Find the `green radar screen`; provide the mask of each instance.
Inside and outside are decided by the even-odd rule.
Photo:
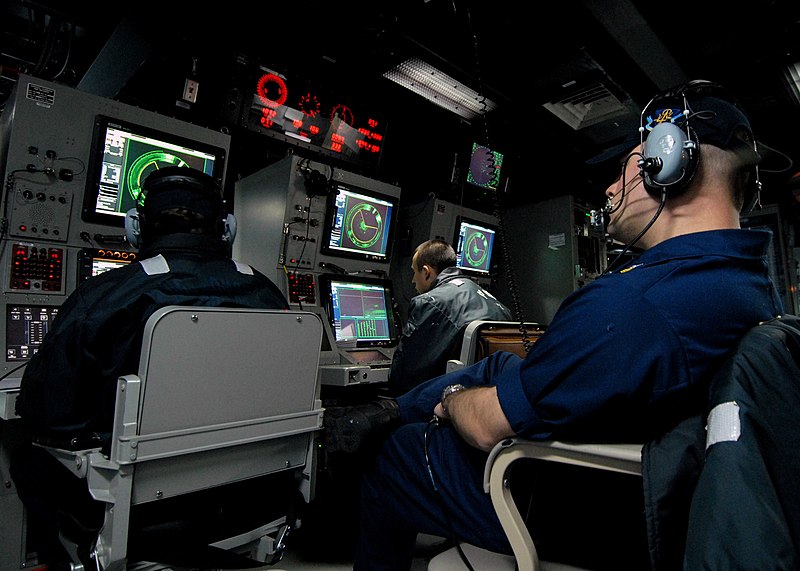
[[[345,229],[347,238],[354,247],[361,249],[369,249],[381,239],[383,232],[383,218],[381,213],[376,206],[365,202],[361,202],[351,207],[347,213],[345,223]]]
[[[475,231],[468,236],[464,252],[466,262],[470,267],[483,269],[489,256],[489,248],[490,244],[488,238],[481,231]]]
[[[376,196],[369,196],[338,185],[332,210],[329,240],[329,250],[348,255],[373,255],[381,258],[386,256],[392,217],[393,204]]]
[[[145,153],[137,157],[131,164],[127,172],[127,177],[125,183],[125,196],[135,203],[141,204],[145,201],[142,196],[142,187],[145,180],[151,173],[161,168],[172,166],[185,167],[191,166],[180,157],[163,150],[154,150]]]
[[[497,230],[461,219],[459,223],[455,244],[457,244],[456,253],[456,266],[470,273],[489,274],[491,270],[493,245]]]

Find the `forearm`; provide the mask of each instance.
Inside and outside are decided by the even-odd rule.
[[[499,403],[496,387],[474,387],[447,396],[447,408],[445,412],[440,402],[434,412],[439,417],[449,419],[460,436],[471,445],[485,451],[491,450],[498,441],[515,435]]]

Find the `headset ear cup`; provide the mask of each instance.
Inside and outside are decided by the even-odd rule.
[[[655,126],[646,139],[642,151],[644,160],[655,159],[662,167],[651,172],[643,168],[645,188],[652,194],[659,196],[664,191],[671,197],[677,195],[687,188],[695,173],[699,157],[699,143],[690,128],[688,132],[672,123],[665,122]]]
[[[222,238],[222,240],[230,245],[232,245],[235,239],[237,228],[237,222],[235,216],[232,214],[227,214],[227,216],[224,220],[224,228]]]
[[[140,238],[141,234],[140,223],[140,214],[136,208],[132,208],[126,212],[125,223],[125,231],[127,240],[131,246],[138,249],[140,246]]]

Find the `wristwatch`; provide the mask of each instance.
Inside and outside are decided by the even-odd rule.
[[[443,389],[440,401],[442,406],[446,410],[445,402],[447,398],[454,393],[464,390],[466,387],[461,384],[453,384],[447,386]]]

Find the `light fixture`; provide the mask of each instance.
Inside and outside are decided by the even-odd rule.
[[[455,113],[468,120],[473,120],[495,109],[495,103],[472,89],[466,86],[429,64],[418,58],[411,58],[401,63],[383,74],[384,77],[404,87],[443,108]]]
[[[788,65],[784,73],[784,77],[787,87],[795,102],[795,103],[800,104],[800,62]]]

